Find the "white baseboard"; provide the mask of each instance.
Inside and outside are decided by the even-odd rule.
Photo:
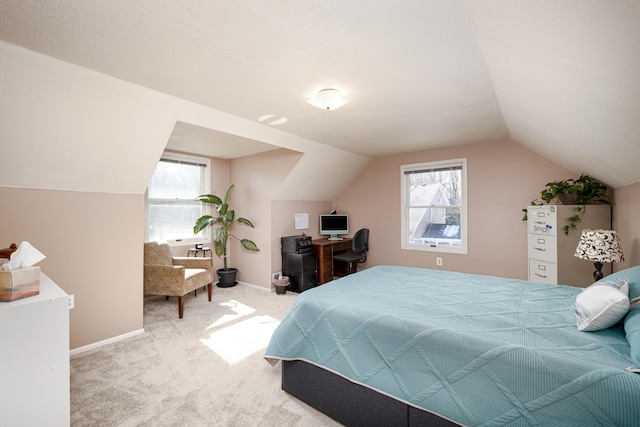
[[[275,288],[267,288],[257,285],[245,282],[239,281],[238,280],[238,284],[241,284],[247,286],[267,292],[274,291],[275,291]]]
[[[80,347],[70,350],[70,357],[101,347],[122,340],[141,334],[145,332],[143,328],[113,337],[84,346]]]
[[[106,345],[119,341],[141,334],[145,332],[143,328],[138,330],[137,330],[110,338],[94,343],[81,347],[73,349],[69,352],[71,357]],[[246,282],[238,281],[238,285],[239,284],[246,286],[266,292],[274,292],[275,288],[270,289],[260,286]]]

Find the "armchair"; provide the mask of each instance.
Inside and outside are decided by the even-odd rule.
[[[178,302],[179,318],[183,318],[183,296],[201,287],[208,286],[208,300],[211,301],[212,294],[213,266],[211,258],[173,257],[168,243],[149,242],[144,244],[144,295],[178,296]]]

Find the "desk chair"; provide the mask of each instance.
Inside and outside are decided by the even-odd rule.
[[[348,275],[357,272],[357,264],[366,262],[367,257],[368,245],[369,229],[364,228],[356,232],[352,241],[352,250],[341,254],[333,255],[333,262],[343,262],[349,264]]]

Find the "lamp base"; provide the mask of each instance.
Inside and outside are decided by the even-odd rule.
[[[603,265],[601,262],[595,262],[594,265],[596,269],[593,274],[594,280],[595,281],[597,282],[598,280],[602,279],[604,275],[603,274],[601,271],[601,269]]]

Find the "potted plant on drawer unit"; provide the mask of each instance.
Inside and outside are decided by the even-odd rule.
[[[218,287],[230,287],[236,284],[236,280],[237,268],[228,267],[228,242],[229,238],[233,238],[239,241],[246,250],[253,251],[259,251],[259,249],[253,241],[246,239],[241,239],[231,233],[231,229],[234,224],[239,223],[255,228],[250,220],[245,218],[235,216],[235,211],[230,208],[229,201],[234,185],[231,185],[227,191],[223,199],[215,195],[209,194],[197,196],[197,199],[205,203],[212,204],[215,208],[217,216],[205,215],[197,219],[194,229],[194,234],[198,233],[210,225],[213,230],[213,240],[215,244],[215,251],[217,255],[223,259],[223,268],[217,270],[219,280]]]
[[[570,223],[564,226],[564,233],[568,234],[570,230],[575,230],[580,222],[581,222],[588,204],[611,204],[607,197],[608,187],[589,175],[583,174],[577,179],[568,179],[548,182],[540,194],[541,201],[537,199],[531,201],[530,206],[536,206],[558,202],[565,205],[578,205],[576,208],[576,214],[569,218]],[[524,214],[522,221],[527,221],[527,209],[523,208]]]

